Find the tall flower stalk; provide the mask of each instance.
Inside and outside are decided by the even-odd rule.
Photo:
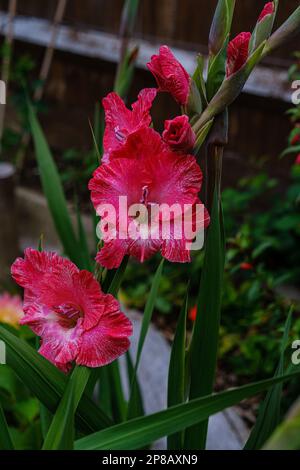
[[[109,94],[103,101],[105,111],[104,158],[90,181],[91,197],[96,210],[103,203],[115,209],[120,196],[127,196],[133,205],[139,203],[145,209],[153,208],[157,203],[166,203],[158,211],[156,238],[144,238],[150,226],[147,218],[143,218],[136,233],[138,214],[119,217],[107,224],[109,234],[123,235],[124,221],[131,224],[131,231],[116,240],[106,239],[100,247],[95,260],[106,268],[103,293],[91,271],[91,265],[83,255],[87,251],[81,227],[78,234],[72,225],[56,167],[34,112],[29,105],[30,122],[45,193],[64,249],[71,261],[50,253],[39,253],[34,250],[26,251],[25,258],[16,260],[12,272],[17,282],[26,289],[23,320],[42,340],[40,352],[49,362],[24,342],[0,326],[0,338],[5,340],[9,348],[9,362],[25,383],[54,415],[43,445],[43,449],[138,449],[163,436],[172,436],[168,441],[168,448],[205,449],[209,416],[249,397],[273,387],[300,374],[299,370],[285,375],[281,367],[273,378],[213,395],[217,358],[225,248],[225,240],[221,196],[222,159],[228,136],[228,108],[239,94],[254,67],[265,54],[290,38],[300,28],[300,8],[271,36],[272,29],[278,5],[276,0],[267,4],[259,16],[252,33],[244,33],[231,40],[230,33],[235,1],[219,0],[210,33],[208,80],[203,77],[203,61],[199,59],[197,69],[191,78],[167,46],[163,46],[147,65],[157,81],[158,90],[144,89],[129,110],[116,93]],[[174,214],[171,218],[165,207],[176,203],[181,210],[185,203],[190,204],[192,225],[198,221],[202,231],[207,227],[204,260],[200,282],[196,317],[191,342],[187,344],[185,323],[187,314],[188,294],[184,300],[171,355],[168,388],[169,409],[144,417],[141,394],[137,384],[137,373],[159,286],[163,263],[158,266],[144,314],[135,365],[127,355],[131,387],[129,403],[124,400],[116,358],[127,350],[131,328],[130,323],[120,311],[115,299],[130,255],[142,262],[158,251],[169,261],[190,262],[191,240],[178,235],[182,224]],[[181,107],[182,114],[166,121],[162,136],[153,127],[150,113],[152,104],[160,92],[169,92]],[[85,390],[91,378],[93,370],[111,361],[111,365],[100,375],[101,385],[111,393],[109,409],[104,411],[90,399]],[[128,34],[137,2],[126,2],[127,29],[123,27],[125,46],[122,51],[123,64],[119,70],[116,88],[122,95],[128,82],[123,79],[130,76],[126,55]],[[205,154],[206,208],[200,214],[196,211],[202,178],[198,155],[202,148]],[[166,242],[162,236],[161,225],[167,218],[171,229],[171,238]],[[75,440],[74,426],[84,436]],[[7,426],[1,410],[1,421],[5,432]],[[77,363],[72,373],[66,376],[60,370],[65,373]],[[265,413],[272,413],[271,407],[265,406]],[[269,437],[264,426],[264,440]],[[1,436],[7,441],[7,432]]]

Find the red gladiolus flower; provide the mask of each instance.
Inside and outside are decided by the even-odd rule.
[[[245,270],[251,270],[253,269],[253,265],[250,263],[244,262],[240,264],[240,269]]]
[[[40,252],[29,248],[25,250],[25,257],[17,259],[12,266],[12,274],[17,283],[24,288],[24,317],[20,320],[20,324],[28,325],[42,340],[39,352],[63,371],[67,372],[73,363],[90,367],[99,367],[109,363],[127,351],[130,345],[128,337],[132,334],[132,324],[120,310],[119,303],[110,295],[104,294],[94,276],[87,271],[81,271],[71,262],[51,252]]]
[[[191,308],[190,309],[188,315],[189,319],[194,322],[196,320],[197,312],[197,305],[195,305]]]
[[[189,74],[174,56],[171,51],[167,46],[161,46],[159,50],[159,54],[151,56],[151,61],[147,65],[148,69],[150,70],[156,79],[160,91],[169,92],[180,105],[185,105],[188,101],[191,80]]]
[[[244,65],[248,58],[248,53],[251,36],[251,32],[242,32],[229,42],[227,52],[226,74],[227,78],[238,71]]]
[[[128,109],[121,98],[114,92],[108,94],[102,101],[105,112],[105,121],[106,125],[103,139],[104,153],[102,160],[103,162],[107,162],[112,151],[122,146],[125,142],[129,134],[143,127],[149,127],[151,120],[150,110],[157,93],[157,89],[153,88],[146,88],[141,91],[138,96],[138,100],[132,105],[132,110]]]
[[[202,181],[202,172],[193,156],[174,152],[166,146],[157,132],[150,128],[144,128],[128,136],[126,143],[123,147],[112,153],[108,164],[103,164],[95,171],[89,186],[92,201],[96,211],[101,207],[112,206],[118,215],[120,211],[120,198],[125,196],[127,200],[127,207],[133,207],[137,204],[148,213],[138,224],[135,215],[130,215],[127,211],[118,216],[112,230],[117,236],[104,241],[104,245],[98,254],[96,259],[102,265],[109,269],[118,267],[126,254],[133,256],[142,262],[160,250],[164,258],[176,262],[185,262],[190,261],[190,251],[187,247],[187,242],[182,229],[182,217],[178,218],[173,214],[168,213],[169,208],[176,204],[183,213],[188,203],[194,210],[197,204],[201,204],[198,196]],[[158,215],[158,223],[155,227],[154,234],[149,219],[148,214],[154,206],[163,206]],[[162,220],[168,220],[170,228],[170,237],[163,237],[161,230],[161,224]],[[208,213],[204,211],[204,216],[197,225],[207,226],[209,219]],[[124,237],[123,227],[131,227]],[[177,236],[181,228],[183,235]],[[138,233],[133,233],[136,229]]]
[[[296,165],[300,165],[300,154],[298,154],[295,160],[294,164]]]
[[[259,22],[266,16],[271,14],[275,11],[275,7],[273,2],[270,2],[266,3],[258,19],[258,23]]]
[[[195,144],[196,136],[192,128],[189,123],[189,119],[187,115],[182,115],[174,118],[174,119],[165,121],[165,129],[162,135],[165,142],[174,150],[187,152],[192,150]]]

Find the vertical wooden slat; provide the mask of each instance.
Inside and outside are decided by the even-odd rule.
[[[15,174],[13,165],[8,163],[0,162],[0,228],[1,226],[0,235],[0,282],[5,283],[9,280],[10,272],[10,266],[18,254],[18,244],[17,225],[14,188],[14,174]]]

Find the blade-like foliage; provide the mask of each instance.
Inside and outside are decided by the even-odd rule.
[[[186,336],[186,323],[187,315],[188,295],[187,295],[183,304],[179,318],[173,343],[170,360],[168,379],[168,407],[170,407],[185,402],[185,358]],[[168,437],[168,450],[183,449],[183,432],[179,433],[173,434]]]
[[[137,394],[138,396],[136,378],[140,360],[143,347],[148,330],[151,320],[157,296],[162,273],[164,263],[164,259],[162,259],[156,271],[153,281],[148,299],[145,308],[143,316],[141,328],[137,350],[136,360],[131,384],[131,389],[129,401],[128,405],[127,418],[129,419],[137,416],[140,409],[140,405],[136,406],[137,404]]]
[[[92,370],[85,367],[76,366],[69,378],[65,391],[52,421],[43,445],[43,450],[70,450],[73,448],[74,438],[74,416],[80,400],[87,384],[91,371]]]
[[[11,438],[6,419],[4,413],[1,403],[0,404],[0,450],[13,450],[14,446]]]
[[[243,386],[242,387],[210,396],[202,397],[181,405],[174,406],[166,410],[150,415],[133,419],[83,438],[76,441],[74,446],[76,450],[122,450],[139,449],[162,437],[182,430],[187,427],[205,420],[212,415],[238,403],[243,400],[259,393],[278,383],[288,380],[300,374],[300,371],[296,373],[269,379]]]
[[[216,189],[215,191],[210,224],[206,241],[204,261],[201,277],[197,309],[197,314],[194,326],[190,349],[191,384],[190,385],[190,399],[210,394],[213,390],[215,375],[217,355],[219,330],[222,287],[223,272],[224,266],[224,250],[222,228],[220,223],[221,215],[217,193]],[[186,430],[185,441],[185,448],[193,449],[200,448],[205,448],[208,421],[202,423],[190,429]]]
[[[79,207],[77,205],[76,211],[77,219],[79,247],[81,253],[83,265],[84,269],[85,269],[91,272],[93,271],[93,265],[90,254],[88,245],[87,236],[84,227]]]
[[[68,210],[66,201],[58,171],[46,140],[32,105],[28,102],[28,110],[29,120],[35,148],[35,152],[43,188],[54,223],[65,252],[78,267],[83,268],[83,262],[80,249],[77,238],[74,231]]]
[[[67,384],[67,377],[62,373],[53,365],[39,354],[23,340],[11,333],[3,327],[0,327],[0,338],[6,343],[7,357],[7,363],[15,372],[22,381],[31,391],[51,412],[55,412]],[[77,413],[77,423],[81,430],[85,432],[94,432],[112,424],[108,416],[87,397],[84,395],[80,402]]]

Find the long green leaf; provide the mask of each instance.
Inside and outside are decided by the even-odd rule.
[[[108,368],[110,366],[105,366],[99,369],[99,382],[98,399],[98,403],[101,404],[101,407],[106,410],[107,415],[111,417],[112,417],[112,395],[110,392],[110,386]]]
[[[42,185],[57,232],[64,248],[65,252],[78,267],[83,267],[81,254],[78,243],[72,224],[68,210],[66,201],[58,171],[41,127],[38,121],[32,105],[28,102],[28,110],[29,120],[35,148],[35,153],[39,169]]]
[[[124,419],[126,410],[126,404],[122,387],[122,386],[118,361],[114,361],[114,362],[100,369],[99,373],[100,381],[100,391],[99,396],[100,402],[107,411],[109,415],[113,416],[115,422],[119,422]],[[117,296],[118,291],[122,282],[128,262],[128,256],[126,256],[117,270],[112,270],[107,272],[103,288],[104,292],[108,292],[112,295]]]
[[[125,419],[126,411],[126,403],[123,391],[120,373],[119,361],[115,359],[115,361],[108,365],[107,368],[111,398],[112,408],[112,415],[115,422],[120,422]]]
[[[187,427],[207,419],[210,416],[238,403],[267,389],[273,385],[290,379],[300,374],[300,371],[294,374],[291,374],[265,380],[251,384],[235,389],[217,394],[199,398],[184,404],[174,406],[166,410],[150,415],[133,419],[83,438],[75,442],[75,450],[128,450],[141,448],[166,435],[180,431]]]
[[[140,385],[137,376],[134,378],[134,367],[130,352],[131,351],[127,351],[126,355],[127,373],[128,379],[128,383],[131,385],[134,379],[136,383],[136,385],[134,390],[135,396],[134,394],[134,399],[136,411],[137,416],[143,416],[145,413],[144,407],[143,398]]]
[[[168,408],[177,404],[184,403],[185,399],[185,358],[186,336],[186,320],[187,316],[188,294],[184,301],[179,318],[173,343],[172,348],[169,367],[168,382]],[[184,439],[183,431],[179,433],[173,434],[168,437],[168,450],[183,449],[183,437]]]
[[[76,212],[77,218],[78,234],[79,248],[81,252],[83,267],[87,270],[91,272],[93,271],[93,266],[88,244],[87,237],[83,224],[82,217],[79,208],[77,204]]]
[[[66,386],[68,378],[53,365],[39,354],[24,341],[13,334],[3,327],[0,327],[0,338],[6,343],[7,357],[7,364],[12,368],[22,381],[31,391],[51,412],[55,412]],[[84,395],[79,405],[77,413],[77,418],[78,426],[85,432],[94,432],[112,424],[108,416],[87,397]]]
[[[140,334],[138,343],[136,359],[133,375],[131,386],[130,396],[128,405],[127,418],[129,419],[137,416],[140,406],[136,407],[137,388],[136,381],[137,373],[141,356],[142,351],[151,320],[157,296],[162,273],[164,263],[164,259],[162,259],[156,271],[144,312],[142,322]]]
[[[126,404],[124,396],[120,374],[119,364],[118,359],[107,366],[107,371],[106,371],[109,384],[111,399],[111,409],[113,418],[117,422],[123,421],[125,417],[126,411]],[[112,295],[117,296],[118,292],[124,276],[128,262],[128,256],[125,256],[119,268],[112,273],[108,271],[103,289]]]
[[[1,403],[0,404],[0,449],[3,450],[13,450],[14,446],[11,438],[6,419],[4,413]]]
[[[72,450],[74,441],[74,416],[77,408],[86,386],[92,369],[85,368],[87,367],[76,366],[71,375],[68,381],[65,391],[54,416],[45,440],[43,446],[43,450]]]
[[[53,414],[49,411],[47,407],[45,407],[40,401],[40,415],[41,429],[43,438],[44,440],[47,434],[53,418]]]
[[[119,290],[124,277],[128,262],[128,256],[125,256],[120,266],[116,271],[108,288],[107,292],[114,296],[117,296]]]
[[[258,416],[255,425],[252,430],[249,438],[245,446],[245,450],[260,450],[265,443],[279,424],[280,420],[280,412],[282,392],[282,384],[277,384],[269,390],[260,408]],[[291,325],[292,311],[291,308],[286,322],[282,342],[279,363],[275,373],[274,377],[281,376],[284,372],[284,355],[287,345]]]
[[[223,273],[224,267],[224,251],[222,229],[220,222],[219,200],[215,189],[210,225],[206,241],[204,261],[201,278],[200,285],[197,309],[198,314],[195,321],[190,348],[190,362],[191,372],[190,399],[192,399],[210,394],[213,390],[215,375],[217,356],[219,331]],[[206,439],[207,433],[208,421],[205,421],[194,427],[186,430],[185,437],[185,448],[192,449],[201,448],[205,448]]]

